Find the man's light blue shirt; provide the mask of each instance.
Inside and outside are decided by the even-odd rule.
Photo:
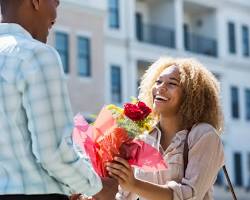
[[[101,181],[88,162],[78,156],[73,149],[71,135],[73,118],[61,61],[57,52],[51,47],[33,39],[29,33],[20,26],[16,24],[0,24],[0,194],[36,194],[80,192],[90,196],[101,190],[102,186]]]

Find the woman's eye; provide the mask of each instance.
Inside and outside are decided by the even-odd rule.
[[[160,80],[155,81],[156,84],[158,85],[162,83]]]

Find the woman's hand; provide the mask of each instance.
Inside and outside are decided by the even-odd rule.
[[[69,200],[95,200],[91,197],[84,197],[83,195],[79,194],[72,194],[69,198]]]
[[[173,198],[173,192],[170,188],[143,181],[139,180],[137,180],[134,176],[133,170],[132,169],[128,162],[122,158],[118,157],[119,158],[115,157],[115,162],[109,163],[107,163],[107,170],[110,176],[118,181],[119,185],[125,190],[129,192],[135,193],[141,197],[147,199],[162,200],[163,198],[167,200],[172,200]]]
[[[132,192],[135,188],[137,181],[134,176],[133,170],[127,161],[127,160],[124,159],[119,157],[116,157],[114,158],[115,162],[109,163],[107,163],[107,170],[110,176],[118,181],[119,185],[125,190]]]
[[[69,200],[85,200],[85,198],[82,198],[84,197],[80,194],[72,194],[69,198]]]

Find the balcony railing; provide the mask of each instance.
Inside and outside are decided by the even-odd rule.
[[[186,50],[189,51],[201,54],[209,55],[210,56],[217,57],[217,41],[214,39],[212,39],[202,36],[191,33],[186,33],[188,32],[184,33],[184,45]]]
[[[139,41],[157,45],[166,46],[166,47],[175,48],[175,34],[174,30],[171,29],[166,27],[162,27],[155,25],[144,24],[140,23],[141,24],[137,24],[136,28],[136,32],[137,40]]]

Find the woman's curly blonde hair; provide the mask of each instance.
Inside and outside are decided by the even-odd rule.
[[[221,108],[219,95],[220,91],[219,83],[213,74],[209,71],[200,63],[194,59],[188,59],[184,58],[182,59],[166,58],[161,58],[151,65],[142,78],[140,88],[139,99],[144,101],[148,105],[152,108],[153,104],[153,100],[152,89],[155,83],[155,82],[163,71],[165,69],[170,66],[174,65],[178,66],[180,73],[180,84],[183,89],[183,100],[179,111],[182,118],[183,126],[186,128],[190,128],[195,124],[204,122],[212,125],[219,132],[221,132],[223,128],[223,117]]]

